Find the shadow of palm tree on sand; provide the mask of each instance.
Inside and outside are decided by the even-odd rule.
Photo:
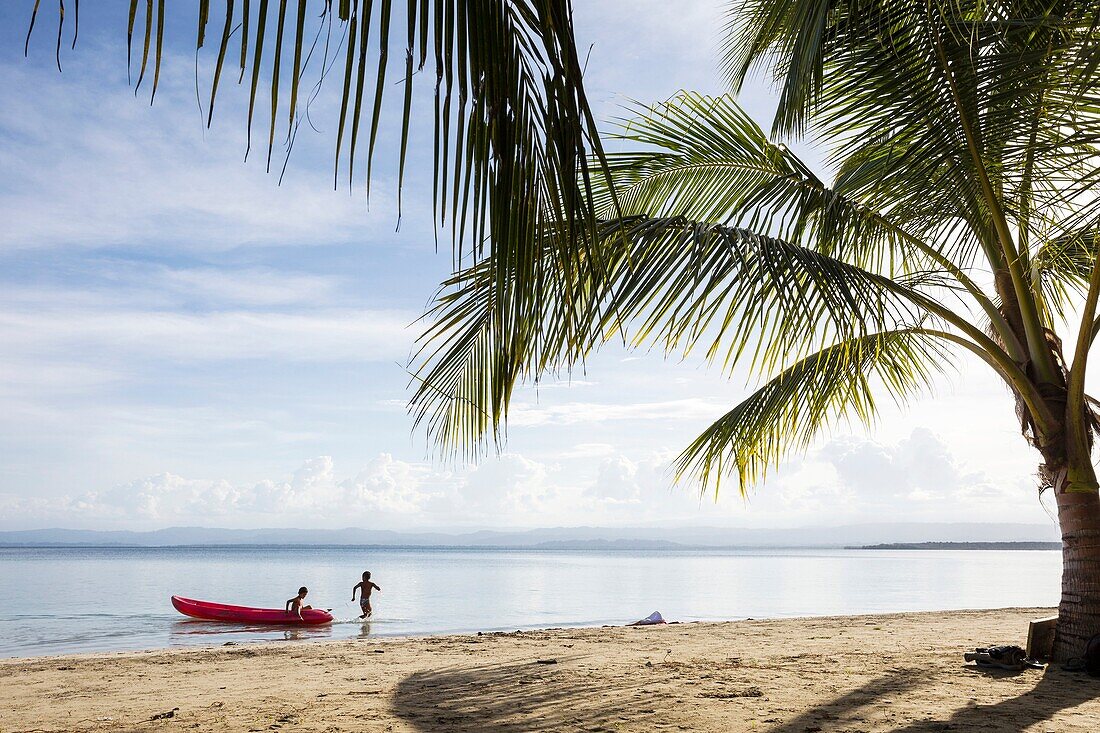
[[[1041,676],[1037,683],[1018,696],[990,704],[970,704],[944,716],[929,715],[925,720],[901,722],[895,727],[884,728],[899,733],[940,733],[944,731],[1001,731],[1014,733],[1052,718],[1056,713],[1100,697],[1100,682],[1079,674],[1067,673],[1055,668],[1049,668],[1043,672],[980,672],[971,667],[961,667],[958,673],[988,677],[1010,677],[1020,674]],[[852,729],[844,724],[870,709],[883,704],[885,698],[904,698],[906,693],[931,681],[932,675],[918,670],[901,670],[881,678],[826,703],[818,705],[772,729],[770,733],[805,733],[809,731],[826,731],[836,728]]]
[[[647,729],[676,720],[691,693],[677,680],[667,678],[640,685],[637,678],[608,679],[575,658],[552,665],[529,663],[447,668],[410,674],[397,685],[393,712],[418,730],[440,732],[514,733],[567,730],[606,731]],[[944,670],[899,669],[784,720],[740,720],[749,729],[780,733],[881,730],[903,733],[940,733],[944,731],[1018,731],[1049,720],[1059,712],[1100,697],[1100,681],[1052,668],[1042,673],[1028,670],[1024,693],[992,704],[967,704],[961,699],[951,713],[929,714],[915,722],[912,706],[896,705],[925,686],[935,687],[943,678]],[[1014,676],[1004,672],[980,672],[971,667],[959,667],[958,674],[981,678]],[[737,717],[713,720],[713,724],[739,729]],[[1081,731],[1091,727],[1082,721]]]
[[[571,664],[544,665],[533,663],[446,668],[412,674],[398,683],[393,710],[401,718],[422,731],[459,731],[474,730],[484,733],[521,733],[527,731],[596,730],[614,731],[628,711],[636,718],[639,708],[646,709],[646,700],[638,695],[636,686],[605,681]]]

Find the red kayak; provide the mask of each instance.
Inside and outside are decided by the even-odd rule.
[[[302,610],[302,618],[283,609],[267,609],[238,606],[189,599],[178,596],[172,596],[171,600],[174,607],[181,613],[191,617],[205,620],[253,624],[280,625],[318,625],[332,623],[333,617],[329,612],[318,609]]]

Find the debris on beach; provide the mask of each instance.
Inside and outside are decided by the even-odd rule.
[[[731,691],[705,691],[698,694],[698,697],[716,699],[730,699],[762,697],[764,693],[757,687],[753,686],[749,686],[742,689]]]
[[[1040,669],[1045,665],[1027,657],[1024,649],[1015,645],[1004,645],[1000,646],[976,648],[974,652],[968,652],[964,654],[964,659],[968,662],[974,661],[979,668],[1019,671],[1029,668]]]
[[[645,618],[639,620],[626,625],[629,626],[641,626],[667,624],[668,623],[663,617],[659,611],[655,611]]]

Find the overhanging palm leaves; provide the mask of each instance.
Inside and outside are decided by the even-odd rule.
[[[365,170],[368,192],[386,89],[392,86],[390,55],[401,55],[401,128],[397,156],[399,179],[404,175],[415,82],[425,68],[434,89],[434,201],[437,220],[452,225],[455,263],[482,262],[476,281],[488,285],[479,292],[491,300],[468,312],[451,311],[449,324],[479,336],[444,342],[448,359],[464,367],[444,366],[431,373],[427,394],[447,393],[460,403],[486,407],[494,422],[502,421],[511,387],[473,393],[459,374],[489,369],[496,385],[507,385],[554,360],[568,337],[551,343],[538,331],[539,315],[579,297],[569,285],[599,278],[586,270],[600,263],[586,253],[598,228],[590,191],[594,181],[588,155],[602,151],[581,82],[581,67],[573,38],[571,0],[295,0],[196,0],[196,24],[182,31],[170,27],[164,0],[131,0],[127,35],[138,89],[148,87],[151,100],[158,90],[165,33],[195,33],[196,46],[216,49],[206,119],[212,120],[217,100],[233,88],[225,77],[238,76],[248,100],[246,126],[250,148],[261,133],[269,168],[278,138],[290,144],[312,96],[324,81],[340,89],[335,140],[335,180],[353,183],[356,170]],[[440,440],[450,440],[452,421],[430,423]],[[538,242],[539,256],[531,257],[532,242]],[[484,417],[476,410],[466,416],[476,421]],[[462,432],[480,431],[474,424]]]
[[[782,375],[713,426],[681,456],[679,467],[709,481],[730,468],[746,483],[761,477],[767,464],[800,447],[842,413],[870,421],[875,413],[874,389],[884,389],[898,401],[926,385],[931,364],[946,364],[945,351],[960,347],[981,357],[1018,394],[1030,422],[1046,428],[1058,421],[1021,363],[1019,353],[1001,337],[1018,338],[996,304],[948,255],[959,256],[958,209],[923,210],[922,218],[937,216],[944,239],[929,243],[860,201],[824,185],[790,150],[770,142],[730,99],[682,95],[625,124],[623,136],[644,146],[640,152],[611,155],[607,158],[625,218],[606,218],[599,243],[605,279],[571,286],[588,294],[585,307],[542,313],[538,332],[562,334],[565,322],[579,341],[557,340],[559,360],[527,363],[517,376],[535,377],[546,369],[568,366],[605,340],[625,333],[632,344],[654,344],[683,355],[702,345],[705,355],[727,366],[745,362],[761,374],[777,371]],[[488,298],[490,280],[475,288],[475,269],[457,279],[465,286],[442,299],[425,347],[425,384],[439,385],[431,375],[448,368],[471,389],[455,400],[449,389],[420,388],[413,401],[418,416],[449,427],[435,434],[464,447],[486,435],[506,412],[503,403],[481,404],[472,394],[506,394],[496,369],[454,369],[455,362],[433,345],[456,337],[454,313],[474,310]],[[1081,257],[1089,257],[1079,238],[1050,242],[1036,250],[1037,272],[1052,283],[1080,287]],[[799,244],[713,221],[743,223],[789,236]]]
[[[398,170],[403,172],[417,71],[434,69],[435,213],[453,226],[458,273],[442,289],[419,353],[414,415],[441,444],[470,448],[500,433],[515,383],[576,364],[611,337],[684,355],[697,350],[728,368],[744,363],[761,376],[803,374],[823,396],[810,416],[846,410],[868,420],[874,401],[849,398],[854,365],[883,365],[878,385],[899,398],[924,382],[928,373],[912,365],[947,345],[967,349],[993,367],[1019,399],[1025,425],[1045,451],[1065,430],[1073,453],[1087,444],[1083,377],[1100,291],[1095,242],[1100,96],[1094,81],[1100,66],[1100,12],[1095,3],[1054,0],[741,0],[732,4],[725,70],[735,88],[763,61],[769,64],[781,93],[773,134],[812,133],[830,145],[836,178],[828,185],[785,146],[771,140],[730,98],[686,94],[637,114],[618,134],[636,150],[604,158],[585,99],[567,0],[457,0],[450,2],[367,0],[197,0],[196,44],[216,47],[209,116],[232,67],[246,84],[250,135],[257,116],[266,116],[266,152],[301,119],[307,70],[332,68],[342,91],[336,138],[337,171],[352,180],[357,165],[370,177],[392,45],[405,52]],[[163,0],[132,1],[130,27],[137,84],[157,87],[166,23]],[[744,436],[725,445],[734,455],[780,457],[780,432],[714,430],[711,435]],[[1054,330],[1079,295],[1085,300],[1073,363],[1067,365]],[[813,418],[786,444],[798,446],[828,420]],[[735,462],[742,480],[758,475],[754,462]],[[725,455],[711,440],[703,457]],[[764,404],[749,400],[739,420]]]
[[[688,354],[700,347],[707,359],[730,367],[744,361],[763,374],[837,341],[850,342],[884,330],[940,319],[927,313],[932,291],[946,289],[944,278],[925,272],[886,278],[811,249],[729,226],[692,221],[683,217],[656,218],[639,216],[606,222],[594,249],[603,255],[602,267],[583,270],[604,277],[569,283],[570,290],[582,297],[547,297],[524,354],[496,346],[494,262],[489,257],[448,283],[430,316],[432,324],[424,340],[413,405],[418,421],[425,421],[432,435],[453,447],[467,450],[503,426],[508,396],[518,380],[571,366],[609,339],[626,337],[632,345],[655,344],[669,353]],[[550,294],[561,293],[561,279],[546,280]],[[559,271],[551,260],[542,262],[547,274]]]
[[[727,222],[786,240],[810,243],[815,250],[852,259],[853,264],[883,270],[910,266],[909,261],[896,259],[896,254],[907,251],[912,235],[865,207],[858,206],[829,189],[816,174],[784,146],[772,143],[761,129],[729,96],[711,97],[684,92],[668,102],[648,108],[633,108],[637,118],[623,121],[621,129],[612,137],[636,145],[638,151],[608,155],[608,163],[616,188],[619,211],[628,215],[685,216],[700,221]],[[605,187],[600,212],[606,218],[617,214]],[[855,241],[861,244],[857,250],[850,247]]]
[[[130,0],[127,36],[136,87],[156,97],[167,35],[193,34],[198,50],[209,46],[213,70],[209,80],[207,119],[212,120],[217,101],[240,83],[247,102],[248,145],[263,147],[270,168],[277,141],[286,141],[288,151],[309,103],[322,83],[334,85],[340,96],[335,127],[335,177],[351,184],[361,169],[369,186],[386,94],[399,81],[400,137],[395,156],[399,178],[404,176],[415,82],[426,77],[434,92],[434,137],[434,196],[437,218],[452,224],[458,261],[467,245],[479,255],[484,247],[499,248],[507,242],[531,241],[552,231],[555,247],[581,247],[595,221],[586,188],[590,180],[589,153],[600,153],[599,140],[581,82],[581,65],[573,39],[571,0],[247,0],[194,0],[194,25],[174,28],[164,0]],[[29,49],[44,14],[34,0],[27,41]],[[537,298],[523,282],[524,270],[512,270],[523,298]],[[63,2],[58,15],[58,55],[67,18]],[[391,56],[400,57],[395,75]]]

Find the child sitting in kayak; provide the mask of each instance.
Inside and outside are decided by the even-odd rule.
[[[303,605],[303,601],[308,593],[308,588],[304,586],[299,588],[298,593],[294,598],[287,600],[285,605],[287,613],[294,613],[302,620],[302,610],[309,610],[313,607],[309,605]]]
[[[362,574],[362,581],[353,586],[352,602],[355,600],[356,591],[360,590],[360,607],[363,612],[360,618],[366,618],[372,615],[372,609],[370,601],[370,597],[373,590],[381,591],[382,589],[371,581],[371,573],[367,571]]]

